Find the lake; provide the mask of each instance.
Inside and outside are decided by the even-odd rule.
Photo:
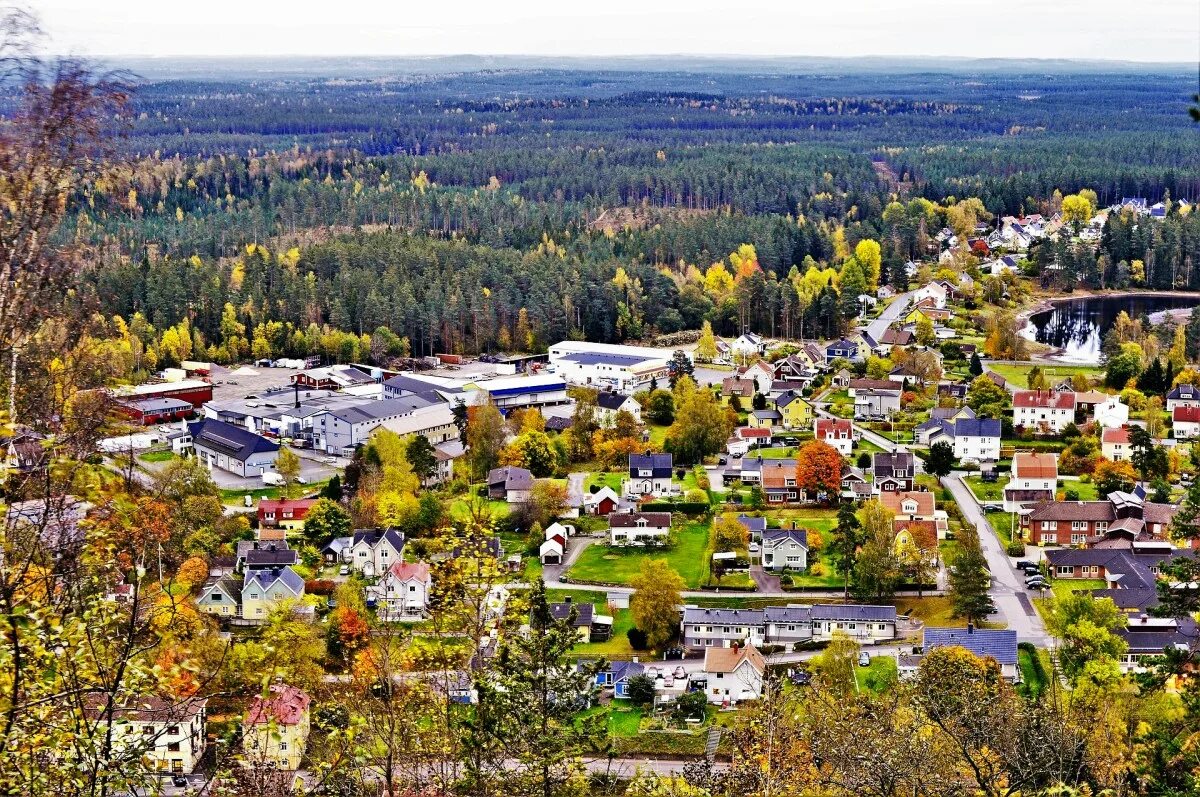
[[[1099,364],[1102,338],[1113,325],[1119,313],[1124,311],[1134,318],[1166,310],[1191,308],[1200,302],[1193,297],[1147,296],[1129,296],[1125,297],[1088,297],[1056,304],[1053,309],[1032,315],[1025,330],[1025,336],[1062,350],[1056,358],[1065,362],[1084,364]]]

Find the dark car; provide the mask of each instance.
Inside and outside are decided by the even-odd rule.
[[[180,774],[175,774],[172,778],[172,784],[176,787],[184,788],[188,786],[188,780],[184,775]]]
[[[1015,562],[1014,568],[1021,570],[1026,570],[1031,567],[1037,567],[1033,563],[1025,560]]]

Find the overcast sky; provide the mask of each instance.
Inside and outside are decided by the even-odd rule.
[[[441,0],[198,0],[31,0],[56,51],[84,55],[400,55],[471,54],[608,55],[686,54],[752,56],[807,55],[818,56],[889,55],[1099,59],[1195,62],[1200,56],[1200,0],[721,0]]]

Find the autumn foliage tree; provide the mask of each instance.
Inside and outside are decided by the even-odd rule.
[[[837,450],[823,441],[813,440],[804,444],[797,452],[796,479],[797,487],[812,496],[824,493],[827,501],[835,500],[841,489],[843,458]]]

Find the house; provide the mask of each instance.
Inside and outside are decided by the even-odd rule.
[[[1058,392],[1038,389],[1039,390],[1020,390],[1014,393],[1012,401],[1013,423],[1015,428],[1033,430],[1039,434],[1060,434],[1067,425],[1075,423],[1076,393],[1069,391]]]
[[[1058,472],[1058,454],[1049,452],[1016,452],[1013,457],[1011,469],[1011,477],[1003,491],[1003,508],[1005,512],[1017,512],[1025,505],[1046,501],[1054,501],[1057,492]]]
[[[879,502],[894,514],[896,520],[903,521],[919,520],[924,521],[933,521],[935,517],[936,501],[933,493],[926,491],[902,491],[898,492],[884,492],[879,495]]]
[[[766,342],[761,336],[748,332],[741,335],[731,343],[731,347],[733,354],[737,357],[741,357],[746,358],[750,356],[757,355],[761,356],[765,354],[767,346]]]
[[[878,452],[873,455],[873,469],[875,489],[879,493],[886,492],[912,491],[915,474],[915,467],[914,456],[911,452]]]
[[[588,493],[584,495],[584,510],[589,514],[607,516],[618,508],[620,500],[618,494],[610,487],[606,486],[601,487],[596,493]]]
[[[756,517],[740,514],[737,518],[738,522],[747,530],[748,538],[752,541],[761,541],[763,534],[767,527],[767,520],[763,517]]]
[[[625,512],[609,514],[611,545],[630,545],[665,544],[669,537],[671,525],[671,512]]]
[[[192,446],[198,460],[210,469],[216,468],[244,477],[260,476],[273,470],[280,448],[278,444],[256,434],[243,427],[212,419],[206,419],[188,424],[188,431],[192,438]]]
[[[980,658],[993,658],[1001,668],[1002,676],[1011,683],[1019,680],[1017,645],[1017,632],[1013,630],[976,629],[969,623],[966,629],[927,627],[923,632],[922,650],[927,654],[939,648],[950,647],[961,647]]]
[[[911,295],[911,301],[918,306],[924,301],[928,300],[932,300],[932,306],[938,308],[945,308],[947,300],[947,291],[945,286],[938,282],[931,282],[914,291]]]
[[[814,413],[812,406],[801,394],[795,391],[789,390],[775,398],[775,407],[780,416],[781,425],[787,429],[806,429],[810,427],[813,421]]]
[[[984,375],[997,386],[1002,388],[1007,389],[1007,381],[1003,376],[996,372],[988,370]]]
[[[300,560],[297,552],[289,548],[286,540],[257,539],[237,541],[235,552],[235,571],[248,571],[266,569],[274,569],[296,565]]]
[[[1110,493],[1105,499],[1094,501],[1043,502],[1036,505],[1028,515],[1022,517],[1022,531],[1032,544],[1077,545],[1109,549],[1122,548],[1136,551],[1169,548],[1168,532],[1179,506],[1145,501],[1145,491],[1140,488],[1131,493],[1121,492]]]
[[[977,462],[994,462],[1000,459],[1001,422],[995,419],[961,418],[954,421],[950,428],[955,458],[961,461],[970,460]]]
[[[405,537],[400,531],[390,528],[356,530],[353,535],[351,545],[347,554],[352,568],[367,578],[373,578],[388,571],[393,563],[403,560],[403,552],[405,544]]]
[[[806,605],[791,604],[784,606],[768,606],[763,609],[764,621],[764,640],[770,644],[794,645],[795,643],[811,641],[812,635],[811,607]]]
[[[1192,439],[1200,436],[1200,407],[1186,406],[1177,406],[1172,413],[1172,431],[1174,439]]]
[[[111,732],[111,746],[114,753],[137,753],[149,773],[191,774],[195,771],[205,751],[207,723],[206,699],[188,698],[176,701],[153,695],[120,697],[110,710],[105,694],[88,694],[83,697],[82,714],[92,724],[97,738],[104,738],[106,730]]]
[[[766,663],[759,651],[752,644],[744,647],[718,648],[706,648],[703,671],[707,679],[706,691],[710,703],[725,706],[733,706],[745,701],[757,700],[761,695]]]
[[[913,370],[907,366],[900,366],[889,372],[887,379],[897,385],[902,385],[907,382],[912,383],[919,381],[918,374]]]
[[[844,465],[841,484],[841,497],[855,501],[866,500],[871,497],[873,488],[871,483],[867,481],[863,472],[855,467]]]
[[[614,691],[614,698],[621,699],[629,699],[629,680],[637,676],[645,675],[645,666],[637,661],[622,661],[618,660],[611,663],[609,674],[611,684]]]
[[[431,588],[431,574],[429,566],[425,562],[408,563],[396,560],[390,567],[373,591],[378,597],[378,607],[383,620],[419,619],[424,617],[428,606]]]
[[[1173,413],[1174,409],[1179,406],[1200,407],[1200,393],[1195,386],[1188,384],[1179,384],[1169,391],[1166,395],[1166,410]]]
[[[488,490],[488,497],[494,500],[503,500],[511,504],[525,503],[530,499],[534,481],[532,474],[528,469],[517,467],[508,466],[495,468],[489,471],[487,478]]]
[[[833,387],[843,389],[848,388],[853,375],[848,369],[842,368],[831,377],[831,383]]]
[[[853,362],[861,359],[858,346],[857,344],[844,338],[829,344],[825,348],[825,356],[827,364],[831,364],[837,359],[842,358]]]
[[[369,374],[353,366],[339,364],[326,367],[311,368],[293,375],[290,380],[292,385],[298,385],[302,387],[329,390],[340,390],[350,387],[369,384],[375,381]]]
[[[958,408],[948,408],[936,407],[932,409],[930,419],[917,426],[914,430],[914,438],[916,443],[927,446],[931,445],[943,436],[949,436],[949,430],[953,430],[953,423],[960,419],[974,419],[976,415],[972,409],[966,406]]]
[[[756,410],[752,411],[748,417],[748,424],[754,428],[766,428],[770,429],[782,426],[783,416],[777,409],[768,408],[766,409]]]
[[[240,618],[241,608],[242,578],[232,574],[210,575],[196,600],[196,604],[199,611],[219,617],[231,619]]]
[[[738,369],[738,378],[753,382],[755,392],[761,393],[765,395],[769,393],[771,385],[775,378],[775,368],[769,363],[764,360],[759,360],[752,364]]]
[[[1131,454],[1129,429],[1126,425],[1118,428],[1105,428],[1101,434],[1102,453],[1105,458],[1115,462],[1128,460]]]
[[[938,385],[938,396],[953,399],[959,402],[965,400],[968,389],[968,385],[964,383],[943,383]]]
[[[859,391],[866,390],[897,390],[896,384],[887,379],[856,378],[850,380],[847,387],[849,397],[854,397]]]
[[[855,390],[854,401],[854,419],[860,419],[884,417],[899,411],[901,402],[901,391],[897,389],[878,390],[874,389],[862,390]]]
[[[1096,405],[1093,411],[1093,416],[1096,423],[1106,429],[1123,427],[1129,420],[1129,407],[1121,402],[1118,396],[1113,395],[1106,398],[1103,402]]]
[[[241,619],[254,622],[265,622],[267,616],[278,602],[286,600],[300,600],[305,594],[304,580],[290,567],[248,570],[243,579],[240,601]]]
[[[136,424],[146,426],[168,423],[189,418],[194,415],[194,406],[189,402],[176,398],[152,398],[121,402],[117,402],[116,406]]]
[[[889,356],[893,348],[897,346],[901,348],[911,346],[915,340],[915,336],[911,331],[889,327],[882,335],[876,347],[876,352],[881,356],[885,357]]]
[[[289,531],[303,531],[305,517],[317,499],[264,499],[259,500],[257,512],[260,527],[279,528]]]
[[[1152,617],[1141,611],[1135,617],[1131,617],[1125,626],[1112,632],[1126,642],[1126,650],[1119,661],[1123,672],[1138,672],[1147,669],[1147,660],[1162,656],[1165,649],[1169,648],[1180,651],[1190,651],[1197,636],[1197,625],[1194,619],[1188,616],[1169,618]]]
[[[684,646],[694,650],[713,647],[728,647],[750,643],[764,644],[765,616],[763,610],[751,609],[732,609],[686,606],[684,610],[681,625],[681,635]]]
[[[798,487],[796,479],[796,461],[792,459],[771,459],[760,462],[758,475],[760,483],[768,503],[787,503],[800,501],[804,497]],[[828,496],[813,496],[823,501]]]
[[[756,382],[751,378],[736,377],[727,377],[722,380],[721,398],[723,404],[730,405],[735,396],[742,408],[748,408],[757,390]]]
[[[624,486],[625,495],[632,497],[654,496],[661,497],[670,495],[674,490],[672,481],[673,457],[670,453],[647,453],[638,455],[632,453],[628,459],[628,478]]]
[[[803,571],[807,569],[807,557],[808,549],[807,534],[804,529],[765,529],[762,531],[761,558],[763,568],[777,572],[785,570]]]
[[[244,764],[251,766],[271,766],[280,770],[293,771],[299,769],[305,751],[310,728],[310,714],[311,698],[302,689],[281,683],[271,684],[267,696],[256,696],[251,702],[242,723],[242,731]]]
[[[330,564],[341,563],[349,563],[350,559],[350,554],[354,541],[353,536],[335,537],[321,549],[322,556],[326,563]]]
[[[596,406],[596,420],[602,427],[609,428],[613,426],[618,412],[625,412],[632,416],[637,423],[641,423],[641,405],[631,397],[611,392],[602,392],[597,395]]]
[[[815,421],[815,438],[837,449],[840,454],[847,457],[851,454],[854,442],[853,424],[847,419],[821,418]]]
[[[895,606],[849,605],[827,605],[819,604],[812,607],[813,641],[830,642],[836,632],[842,632],[862,643],[869,643],[890,640],[896,638],[897,620]]]
[[[569,595],[562,603],[551,603],[549,607],[551,616],[555,621],[561,621],[569,619],[579,636],[580,642],[603,641],[598,638],[604,633],[593,635],[594,630],[599,630],[598,626],[603,626],[603,620],[595,615],[595,607],[590,603],[585,602],[575,603]],[[611,631],[611,617],[608,623],[608,630]]]

